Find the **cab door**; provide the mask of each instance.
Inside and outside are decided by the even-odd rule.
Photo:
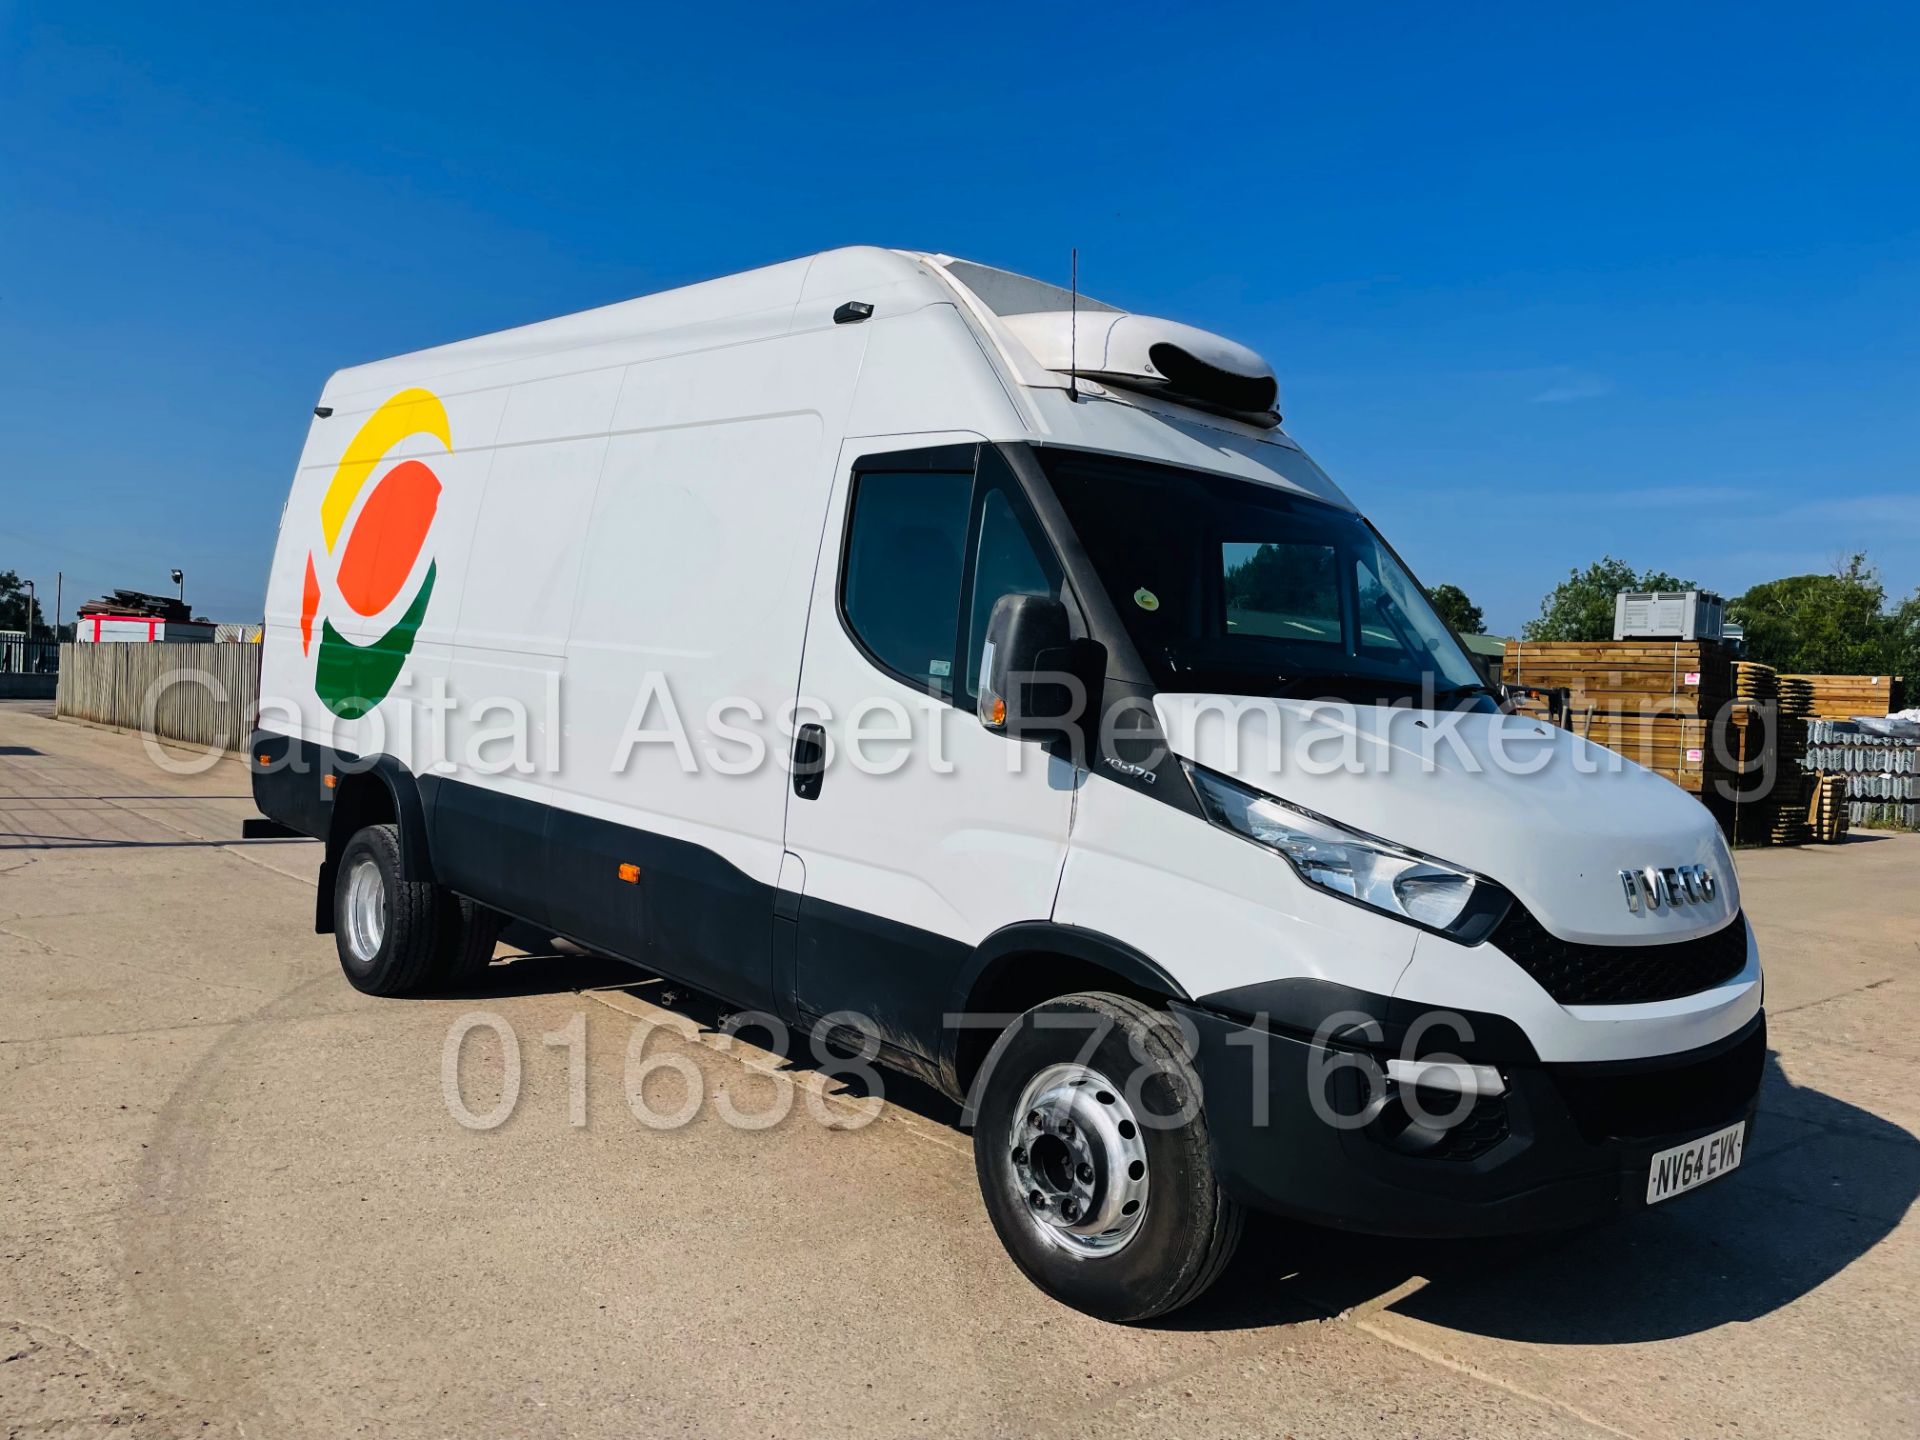
[[[805,877],[797,908],[792,1001],[803,1019],[854,1011],[888,1046],[935,1061],[953,986],[981,940],[1006,924],[1049,918],[1068,844],[1078,774],[1070,762],[983,729],[974,713],[982,641],[995,600],[1005,593],[1061,593],[1062,571],[1011,469],[991,446],[970,443],[912,450],[843,454],[815,582],[802,667],[796,751],[825,750],[825,764],[812,773],[797,767],[788,801],[787,846]]]

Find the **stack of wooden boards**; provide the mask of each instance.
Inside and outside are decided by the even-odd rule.
[[[1822,774],[1809,780],[1810,797],[1806,812],[1806,822],[1810,839],[1823,843],[1835,843],[1847,836],[1850,826],[1850,808],[1847,776],[1839,774]]]
[[[1808,781],[1803,764],[1807,746],[1807,722],[1812,704],[1812,690],[1802,677],[1780,675],[1771,667],[1743,660],[1734,662],[1735,702],[1729,713],[1737,758],[1737,785],[1722,799],[1727,827],[1736,844],[1803,844],[1811,837],[1807,797]]]
[[[1508,684],[1569,691],[1567,728],[1660,774],[1703,799],[1730,838],[1745,844],[1801,844],[1816,834],[1820,792],[1804,770],[1808,717],[1816,712],[1824,682],[1876,678],[1780,676],[1772,667],[1735,660],[1728,646],[1713,641],[1627,640],[1606,642],[1507,642],[1502,677]],[[1831,704],[1856,693],[1852,684],[1831,684],[1824,691]],[[1521,707],[1544,716],[1545,705],[1530,701]]]
[[[1505,683],[1570,691],[1569,729],[1662,775],[1691,792],[1713,798],[1734,781],[1738,755],[1729,726],[1729,703],[1733,698],[1733,662],[1728,648],[1713,641],[1626,640],[1597,642],[1507,642],[1502,664]],[[1523,707],[1544,715],[1544,706]]]
[[[1819,719],[1849,719],[1856,715],[1877,717],[1892,714],[1905,706],[1903,677],[1878,675],[1783,675],[1780,679],[1804,682],[1811,689],[1811,717]]]

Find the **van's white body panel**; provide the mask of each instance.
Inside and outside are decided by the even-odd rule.
[[[1213,994],[1278,978],[1307,977],[1390,996],[1412,957],[1417,931],[1302,884],[1278,855],[1197,817],[1172,815],[1166,806],[1133,790],[1110,784],[1088,785],[1076,818],[1073,839],[1055,914],[1062,922],[1120,936],[1166,965],[1193,994]]]
[[[1512,1017],[1545,1060],[1611,1059],[1689,1049],[1738,1030],[1760,1003],[1757,960],[1731,983],[1681,1000],[1583,1013],[1560,1006],[1492,946],[1463,947],[1311,889],[1274,853],[1124,787],[1030,752],[1018,774],[1004,772],[1009,743],[957,710],[943,715],[957,776],[909,763],[891,777],[838,775],[817,802],[795,803],[784,757],[796,697],[827,701],[832,742],[864,697],[931,703],[871,666],[838,625],[833,602],[849,472],[859,455],[982,440],[1069,446],[1244,478],[1351,509],[1350,502],[1287,435],[1084,381],[1079,400],[931,256],[867,248],[840,251],[337,372],[320,395],[280,530],[266,605],[261,728],[357,755],[395,754],[413,771],[702,847],[751,880],[973,947],[1004,926],[1046,920],[1102,933],[1146,954],[1192,997],[1294,976]],[[1497,878],[1564,939],[1624,945],[1672,940],[1720,925],[1739,907],[1733,863],[1701,805],[1616,756],[1614,774],[1579,773],[1604,753],[1562,732],[1503,715],[1449,717],[1458,745],[1426,765],[1411,717],[1367,706],[1339,720],[1276,705],[1288,746],[1330,736],[1355,748],[1358,767],[1313,774],[1293,756],[1231,755],[1215,715],[1232,697],[1160,695],[1155,708],[1174,752],[1338,821]],[[342,562],[321,518],[355,434],[397,394],[419,389],[439,398],[450,438],[407,433],[379,454],[381,474],[410,457],[431,465],[441,488],[428,541],[387,606],[367,616],[325,599],[323,619],[356,645],[388,631],[432,572],[432,597],[395,687],[363,715],[342,719],[316,695],[306,563],[331,598]],[[1722,884],[1710,905],[1630,916],[1620,901],[1620,868],[1711,864]],[[666,675],[689,748],[748,757],[754,733],[774,754],[741,773],[688,772],[658,713],[636,711],[636,675]],[[525,754],[502,741],[484,766],[453,758],[506,716],[473,713],[483,698],[527,715]],[[1527,735],[1548,761],[1524,780],[1486,763],[1500,736]],[[762,712],[716,726],[712,707],[736,696]],[[836,325],[834,309],[850,299],[874,305],[870,321]],[[444,739],[433,735],[429,711],[443,691],[454,718]],[[376,486],[367,483],[342,524],[349,536]]]

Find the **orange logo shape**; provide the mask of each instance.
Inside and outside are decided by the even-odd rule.
[[[406,460],[390,471],[369,496],[349,538],[335,578],[341,597],[360,615],[373,617],[395,600],[422,548],[436,512],[441,486],[436,474],[419,460]]]

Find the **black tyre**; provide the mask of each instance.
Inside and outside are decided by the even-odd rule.
[[[1200,1297],[1222,1273],[1241,1237],[1244,1212],[1218,1186],[1212,1167],[1199,1081],[1171,1016],[1123,996],[1086,992],[1049,1001],[1022,1015],[995,1043],[976,1086],[975,1159],[981,1190],[993,1225],[1016,1264],[1041,1289],[1071,1307],[1114,1322],[1137,1322],[1168,1313]]]
[[[437,984],[452,985],[471,982],[483,973],[491,963],[506,917],[500,912],[465,897],[443,890],[440,894],[442,911],[433,975]]]
[[[337,950],[346,978],[359,990],[374,995],[399,996],[419,993],[430,984],[440,936],[443,907],[442,893],[432,884],[401,880],[401,850],[397,826],[382,823],[359,830],[349,841],[341,854],[335,879],[334,915]]]

